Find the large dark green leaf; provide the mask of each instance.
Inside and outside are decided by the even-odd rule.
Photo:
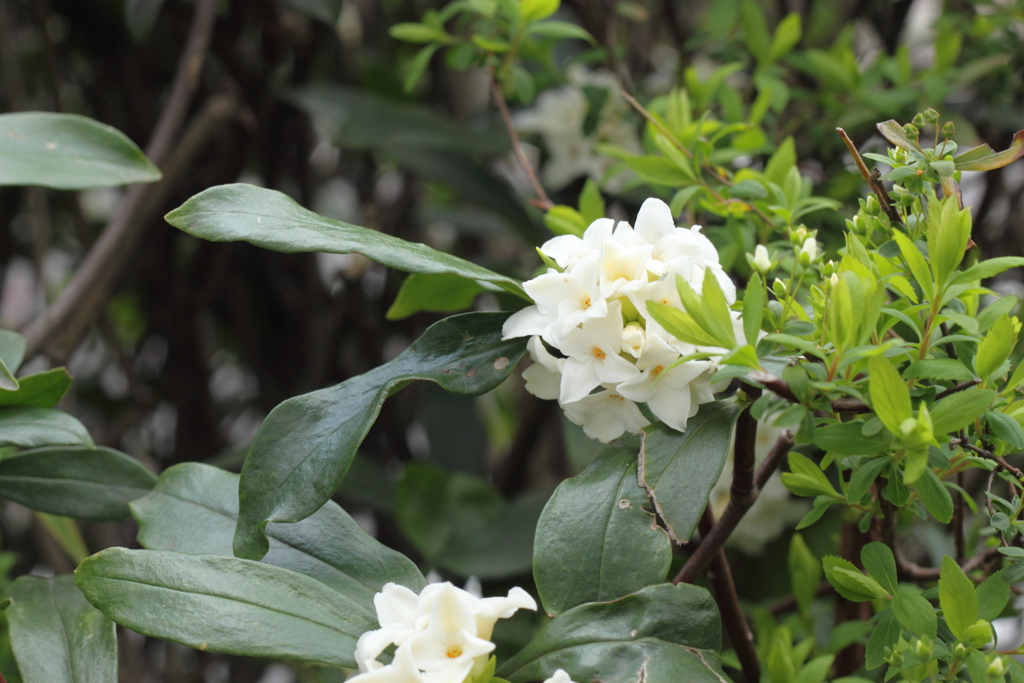
[[[87,429],[74,417],[62,411],[24,406],[0,407],[0,447],[14,445],[27,448],[56,445],[81,445],[92,448],[93,443]]]
[[[80,115],[40,112],[0,114],[0,185],[35,185],[61,189],[79,189],[114,186],[160,180],[161,174],[132,141],[116,129]]]
[[[471,397],[489,391],[505,380],[525,352],[525,339],[501,340],[501,327],[508,313],[471,313],[450,317],[433,325],[397,359],[338,385],[287,400],[272,411],[256,435],[242,470],[240,489],[240,514],[234,542],[235,555],[259,560],[269,548],[263,529],[267,522],[296,522],[313,514],[333,495],[386,398],[412,380],[423,379],[435,382],[452,394]]]
[[[8,593],[10,601],[5,613],[10,626],[11,645],[24,683],[118,683],[116,625],[89,603],[75,585],[73,576],[65,575],[50,579],[24,575],[13,583]]]
[[[329,501],[312,516],[294,524],[269,524],[267,530],[271,549],[262,561],[313,577],[364,606],[373,615],[373,596],[388,582],[399,583],[419,592],[427,583],[413,562],[403,555],[379,543],[368,534],[336,503]],[[231,555],[238,508],[238,475],[201,463],[184,463],[165,470],[150,494],[130,504],[132,513],[139,525],[138,543],[149,549],[174,551],[179,553]]]
[[[645,428],[640,457],[641,482],[651,494],[659,513],[677,542],[686,542],[692,534],[706,506],[711,490],[719,479],[728,455],[733,427],[741,410],[735,403],[712,402],[701,406],[698,413],[688,421],[686,432],[680,433],[660,423]]]
[[[497,579],[529,573],[532,562],[533,541],[538,518],[547,499],[547,492],[530,492],[510,502],[506,501],[494,487],[481,478],[422,464],[409,464],[406,469],[397,494],[395,515],[401,529],[428,561],[440,568],[466,576],[473,575],[483,579]]]
[[[19,380],[20,387],[14,391],[0,391],[0,406],[18,405],[45,408],[52,408],[61,400],[71,386],[72,378],[64,368],[57,368],[47,371],[30,375]]]
[[[24,451],[0,460],[0,497],[8,498],[34,510],[86,520],[116,520],[129,516],[128,503],[148,493],[157,478],[135,459],[122,453],[105,447],[94,448],[69,446],[41,448]]]
[[[645,681],[649,683],[725,683],[716,652],[721,646],[721,625],[716,603],[705,589],[686,584],[675,586],[661,584],[611,602],[584,604],[561,614],[539,631],[530,643],[498,669],[497,674],[512,683],[545,680],[561,667],[575,681],[606,681],[610,682]]]
[[[76,571],[76,583],[90,602],[115,622],[140,633],[204,650],[251,656],[284,658],[354,667],[353,654],[356,641],[363,632],[379,627],[376,617],[359,604],[311,577],[272,565],[224,556],[178,554],[173,552],[109,548],[85,560]]]
[[[656,523],[654,514],[644,509],[648,502],[647,492],[637,483],[637,455],[640,445],[639,438],[630,437],[600,453],[594,463],[579,475],[560,484],[541,515],[534,545],[534,577],[545,610],[552,616],[583,603],[613,600],[665,580],[672,558],[671,539]]]
[[[309,252],[348,253],[357,252],[376,262],[400,270],[417,273],[449,273],[470,279],[490,282],[527,299],[519,282],[477,265],[418,243],[407,242],[396,237],[321,216],[305,209],[283,193],[250,185],[236,184],[213,187],[194,196],[179,208],[166,215],[166,219],[170,224],[194,236],[213,241],[246,241],[263,248],[286,253]]]

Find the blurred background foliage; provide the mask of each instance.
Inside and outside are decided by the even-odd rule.
[[[490,73],[456,47],[434,51],[393,37],[395,24],[422,22],[445,5],[441,0],[223,0],[184,132],[162,167],[167,180],[126,255],[110,263],[110,287],[99,290],[84,320],[50,336],[23,374],[65,363],[77,381],[62,407],[87,424],[97,444],[123,449],[157,471],[183,461],[203,461],[237,471],[259,422],[281,400],[358,375],[396,356],[443,313],[418,310],[436,298],[412,280],[397,301],[404,276],[354,255],[276,254],[244,244],[201,242],[163,223],[161,215],[208,186],[239,181],[281,190],[321,214],[431,245],[516,277],[527,278],[541,265],[534,248],[551,235],[492,98]],[[700,223],[742,280],[750,269],[742,255],[786,225],[804,223],[834,248],[844,226],[818,208],[846,205],[851,216],[865,186],[835,128],[843,127],[862,151],[885,152],[874,123],[892,118],[904,123],[928,106],[954,122],[960,150],[984,143],[1003,150],[1023,123],[1024,3],[1012,0],[565,0],[553,19],[577,25],[595,38],[525,41],[516,73],[505,84],[513,120],[557,210],[549,218],[575,223],[602,213],[630,220],[648,195],[670,200],[681,221]],[[488,590],[528,580],[534,523],[554,484],[585,467],[598,449],[555,406],[526,394],[517,376],[479,400],[453,397],[430,384],[411,387],[387,403],[336,498],[381,539],[455,581],[477,576]],[[0,111],[40,110],[81,113],[113,126],[144,146],[161,113],[195,10],[188,0],[0,0]],[[0,328],[29,327],[55,301],[126,195],[120,190],[69,192],[3,186],[0,193]],[[113,545],[136,547],[134,522],[78,524],[41,516],[4,502],[2,575],[69,572],[83,555]],[[223,683],[338,680],[335,673],[204,653],[126,633],[121,640],[121,680]],[[961,180],[984,257],[1024,253],[1024,171],[1012,166]],[[622,91],[644,103],[696,156],[703,174],[730,181],[724,198],[695,185]],[[743,598],[770,607],[788,592],[788,578],[766,576],[742,559],[733,566]],[[527,640],[538,616],[511,619],[496,635],[500,653]],[[474,289],[445,294],[467,309],[521,305]],[[767,545],[744,544],[732,552],[784,563],[786,538]],[[817,525],[807,541],[820,554],[838,543],[839,520]],[[781,186],[795,162],[799,180],[780,200],[747,178],[765,178]],[[945,534],[925,532],[918,539],[920,553],[945,554]],[[1023,284],[1007,277],[993,288],[1020,294]],[[0,644],[0,670],[11,671],[9,652]]]

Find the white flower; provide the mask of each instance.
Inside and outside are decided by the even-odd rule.
[[[570,678],[567,672],[559,668],[552,676],[544,681],[544,683],[574,683]]]
[[[406,588],[389,582],[373,599],[381,628],[363,633],[357,643],[355,657],[360,673],[349,680],[358,683],[463,683],[474,669],[482,669],[494,647],[490,637],[497,619],[510,617],[519,609],[537,610],[536,601],[520,587],[513,588],[506,597],[481,598],[445,582],[427,585],[419,595]],[[385,665],[377,661],[377,657],[391,645],[398,646],[392,664]]]
[[[808,265],[816,259],[818,255],[818,250],[816,241],[814,237],[808,237],[803,243],[798,256],[799,260],[802,265]]]
[[[754,265],[758,272],[759,272],[763,275],[770,271],[772,266],[771,260],[767,248],[762,244],[758,244],[755,249],[754,256]]]
[[[676,283],[679,276],[700,292],[705,272],[713,272],[729,304],[735,303],[736,288],[719,263],[717,250],[697,226],[677,228],[668,205],[653,197],[643,203],[634,226],[604,218],[593,222],[581,236],[557,236],[543,245],[541,251],[559,266],[523,284],[536,304],[512,315],[503,326],[503,338],[531,336],[528,348],[534,363],[524,373],[529,391],[542,398],[557,398],[571,421],[583,426],[585,433],[606,443],[627,431],[636,432],[649,424],[636,403],[644,402],[657,417],[676,429],[682,430],[701,404],[713,400],[711,377],[716,365],[711,361],[690,361],[673,367],[681,356],[703,351],[672,336],[650,316],[647,305],[651,300],[682,309]],[[742,336],[738,315],[733,315]]]

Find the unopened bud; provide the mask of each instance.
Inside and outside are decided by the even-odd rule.
[[[646,346],[646,332],[643,326],[636,322],[631,322],[623,327],[621,338],[621,350],[626,353],[638,359]]]
[[[983,619],[979,619],[964,631],[964,640],[976,649],[980,649],[993,640],[993,634],[991,626],[989,622]]]
[[[947,121],[942,128],[942,134],[946,139],[955,135],[955,126],[953,121]]]
[[[912,140],[917,140],[920,134],[919,130],[913,123],[908,123],[903,127],[904,131],[908,137]]]
[[[804,242],[798,255],[800,264],[806,266],[816,260],[818,255],[818,250],[816,241],[813,237],[809,237]]]
[[[776,278],[773,283],[772,288],[777,298],[782,299],[787,296],[787,288],[784,282],[780,279]]]
[[[881,210],[881,206],[879,202],[873,194],[869,195],[866,201],[866,210],[868,214],[873,216],[879,214]]]
[[[836,286],[839,282],[839,277],[837,273],[832,273],[832,274],[829,279],[829,282],[832,287]]]
[[[915,657],[923,661],[927,661],[931,657],[933,650],[933,644],[931,640],[928,636],[925,635],[915,640],[913,645]]]
[[[925,119],[922,113],[918,113],[912,120],[912,124],[918,128],[923,128],[925,124]]]
[[[927,123],[935,123],[938,121],[940,114],[933,108],[927,108],[924,113],[924,118]]]
[[[883,650],[884,660],[885,661],[892,666],[899,667],[903,664],[904,657],[901,651],[887,647]]]
[[[998,656],[988,665],[986,673],[990,677],[998,680],[1002,680],[1007,672],[1007,668],[1003,657]]]
[[[755,247],[755,250],[753,260],[753,264],[756,270],[763,275],[768,273],[772,267],[772,263],[767,249],[764,245],[760,244]]]
[[[954,646],[952,650],[953,656],[957,659],[963,659],[967,657],[969,651],[966,645],[961,642],[957,642]]]
[[[795,247],[799,247],[807,239],[808,233],[805,227],[802,225],[797,228],[789,228],[789,237],[791,244]]]
[[[821,265],[822,275],[825,277],[829,277],[836,273],[836,263],[832,260],[830,260]]]

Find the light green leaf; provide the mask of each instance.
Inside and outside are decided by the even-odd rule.
[[[825,574],[827,579],[840,595],[852,601],[861,602],[885,597],[888,595],[884,588],[876,581],[860,572],[853,564],[842,558],[834,556],[825,556],[822,561]]]
[[[718,346],[717,340],[708,334],[702,326],[689,314],[669,305],[654,300],[646,302],[647,310],[653,319],[679,340],[699,346]]]
[[[988,621],[992,621],[1001,615],[1010,598],[1010,588],[999,571],[977,586],[976,591],[978,598],[978,618]]]
[[[754,0],[741,0],[739,16],[744,35],[744,41],[751,54],[760,62],[764,62],[768,57],[771,49],[770,36],[765,15],[759,3]]]
[[[782,474],[781,478],[784,484],[797,495],[810,496],[826,495],[832,497],[839,497],[832,486],[827,477],[817,464],[798,452],[793,451],[788,454],[788,462],[791,472]]]
[[[386,313],[385,318],[389,320],[400,320],[421,311],[442,312],[455,312],[470,308],[478,295],[487,290],[478,283],[453,274],[428,274],[412,273],[406,277],[393,303]]]
[[[765,295],[760,274],[754,273],[748,282],[743,301],[743,325],[745,340],[749,345],[756,345],[763,318],[765,306]]]
[[[11,645],[23,683],[118,683],[118,662],[115,624],[88,603],[74,583],[74,576],[64,575],[53,579],[22,575],[10,588],[7,597],[11,600],[6,609],[6,618],[9,624]]]
[[[83,116],[42,112],[0,114],[0,185],[34,185],[67,190],[93,188],[153,182],[161,178],[160,172],[133,142],[118,130]]]
[[[904,421],[913,417],[909,390],[897,371],[887,358],[875,355],[868,360],[869,389],[872,406],[876,414],[889,431],[898,436],[902,435],[901,425]]]
[[[373,597],[388,582],[399,583],[418,593],[427,583],[413,563],[402,554],[383,545],[369,535],[336,503],[328,501],[320,510],[298,523],[267,525],[270,549],[263,562],[310,576],[360,604],[370,616],[374,616]],[[193,555],[232,555],[232,540],[238,513],[238,475],[201,463],[183,463],[164,470],[151,493],[130,503],[132,514],[139,526],[138,542],[149,550],[168,550]]]
[[[595,46],[596,41],[592,35],[581,26],[565,21],[550,20],[531,24],[526,31],[527,35],[543,38],[558,39],[582,39]]]
[[[453,42],[453,38],[444,31],[436,27],[427,24],[411,22],[405,22],[392,25],[388,31],[389,35],[396,40],[413,43],[427,43],[438,42],[447,44]]]
[[[580,195],[579,204],[579,212],[587,226],[597,220],[606,217],[606,205],[598,186],[592,179],[588,178]]]
[[[563,205],[557,205],[552,207],[545,213],[544,222],[550,231],[557,235],[571,235],[582,236],[588,225],[581,213],[571,207]]]
[[[892,461],[891,457],[883,456],[863,461],[851,476],[846,492],[847,500],[851,503],[859,502],[869,490],[877,478]]]
[[[788,559],[791,581],[791,589],[803,614],[810,614],[810,610],[817,592],[817,587],[820,582],[822,573],[821,564],[805,543],[801,534],[797,533],[792,536],[789,548]]]
[[[901,627],[891,610],[885,610],[872,632],[866,647],[865,667],[869,670],[875,669],[884,664],[883,653],[886,647],[892,648],[898,644],[901,636]]]
[[[875,124],[877,128],[888,141],[906,151],[920,153],[920,148],[917,142],[909,137],[902,126],[896,121],[892,119]]]
[[[932,639],[936,638],[937,628],[937,618],[935,608],[921,595],[910,592],[905,592],[896,595],[892,602],[891,607],[894,615],[903,626],[914,633],[920,635],[926,635]]]
[[[644,429],[639,458],[640,483],[647,489],[672,538],[681,544],[689,539],[704,511],[711,491],[720,476],[729,452],[733,428],[741,410],[735,403],[712,402],[701,405],[697,414],[689,419],[686,431],[682,434],[659,422]]]
[[[951,495],[948,490],[930,467],[924,467],[921,475],[916,482],[916,488],[927,510],[939,521],[943,523],[949,523],[953,514],[953,503]]]
[[[987,143],[969,150],[954,159],[957,170],[966,171],[983,171],[992,170],[1003,167],[1024,156],[1024,129],[1014,134],[1010,147],[1002,152],[996,153]]]
[[[546,505],[537,526],[533,557],[534,577],[545,611],[552,616],[584,603],[613,600],[665,580],[672,558],[672,545],[668,534],[656,523],[654,514],[644,509],[648,504],[648,493],[637,484],[637,453],[640,448],[640,439],[627,438],[601,452],[594,463],[580,475],[562,482]],[[638,557],[646,558],[644,562],[637,562]]]
[[[980,262],[955,275],[949,284],[953,285],[978,281],[990,278],[1013,268],[1024,266],[1024,257],[998,257]]]
[[[61,411],[27,406],[0,407],[0,447],[9,446],[18,446],[24,448],[34,448],[44,446],[79,445],[90,447],[94,445],[87,429],[74,417]]]
[[[1009,315],[1002,315],[995,323],[986,334],[979,345],[975,359],[975,370],[979,378],[986,382],[1002,365],[1016,346],[1017,334],[1013,322]]]
[[[155,476],[135,459],[117,451],[105,447],[93,448],[69,446],[26,450],[0,460],[0,495],[35,510],[86,520],[116,520],[129,516],[128,502],[147,494],[156,481]]]
[[[259,559],[269,548],[263,530],[267,522],[297,522],[317,511],[334,493],[386,398],[415,379],[431,380],[457,396],[476,396],[491,390],[507,378],[525,352],[525,339],[501,340],[501,330],[508,313],[471,313],[451,317],[434,324],[397,359],[338,385],[286,400],[272,411],[258,431],[242,469],[240,489],[240,512],[234,545],[236,555]]]
[[[939,600],[947,625],[955,637],[962,638],[967,628],[974,624],[978,617],[978,610],[979,606],[978,597],[973,584],[951,556],[944,556],[940,572],[939,587]]]
[[[213,241],[246,241],[267,249],[289,253],[303,252],[360,253],[371,260],[396,269],[414,273],[449,273],[473,280],[491,282],[514,294],[527,298],[519,282],[454,256],[434,250],[422,244],[408,242],[386,234],[320,216],[303,208],[283,193],[248,185],[237,184],[214,187],[199,193],[165,217],[170,224],[194,236]]]
[[[930,412],[934,434],[938,436],[957,431],[970,425],[988,409],[996,397],[996,391],[988,389],[983,389],[975,387],[951,395],[936,403]]]
[[[931,272],[923,255],[917,246],[906,236],[898,231],[894,231],[893,236],[914,277],[920,285],[926,299],[934,297],[934,285],[932,279]]]
[[[802,23],[800,14],[794,12],[789,14],[780,21],[774,33],[768,55],[768,61],[775,62],[781,59],[791,52],[800,40],[802,33]]]
[[[115,548],[102,551],[83,562],[76,571],[75,582],[92,604],[115,622],[140,633],[208,651],[240,655],[308,661],[354,668],[354,648],[360,634],[379,627],[376,617],[368,615],[363,607],[311,577],[272,565],[230,557]]]
[[[0,391],[0,406],[13,406],[18,405],[45,408],[52,408],[61,400],[71,386],[72,378],[64,368],[57,368],[24,377],[19,380],[19,388],[15,391]]]
[[[691,184],[692,176],[670,159],[662,156],[636,156],[626,160],[627,165],[641,178],[650,183],[672,187],[678,187]]]
[[[864,422],[858,422],[839,423],[816,428],[814,434],[814,442],[819,448],[837,455],[872,455],[884,451],[884,444],[878,433],[867,436],[863,434]]]
[[[76,565],[85,559],[90,554],[75,520],[67,517],[36,511],[34,515],[40,523]]]
[[[554,13],[559,8],[561,0],[519,0],[519,11],[523,20],[527,22],[533,22],[545,19]]]
[[[615,601],[584,604],[562,613],[542,628],[525,647],[499,667],[497,674],[512,683],[522,683],[545,680],[561,667],[575,681],[676,681],[690,683],[721,683],[725,680],[716,653],[721,647],[721,622],[714,600],[705,589],[685,584],[674,586],[661,583]]]
[[[896,595],[898,591],[897,584],[897,573],[895,560],[892,550],[882,543],[874,542],[866,544],[861,552],[861,560],[866,571],[891,595]]]

